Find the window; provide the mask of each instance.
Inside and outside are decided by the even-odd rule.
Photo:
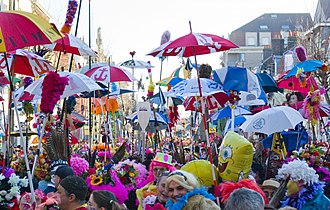
[[[260,29],[263,30],[267,30],[268,28],[268,26],[266,25],[260,25]]]
[[[266,45],[270,45],[270,42],[268,37],[262,37],[261,42],[262,47],[263,46]]]
[[[256,44],[256,39],[253,37],[248,37],[247,41],[247,45],[250,46],[255,46]]]
[[[271,19],[277,19],[277,15],[275,14],[271,14]]]

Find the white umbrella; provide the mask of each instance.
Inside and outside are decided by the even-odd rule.
[[[139,60],[135,60],[131,59],[132,60],[129,60],[119,63],[119,66],[129,68],[143,68],[150,69],[148,68],[153,68],[155,67],[150,64],[150,63],[143,61]]]
[[[156,112],[156,114],[157,122],[160,123],[167,124],[167,121],[164,115],[158,112]],[[130,115],[127,117],[126,118],[127,120],[135,122],[138,122],[138,114],[139,113],[135,112],[134,113]],[[154,122],[155,120],[153,111],[150,111],[150,115],[149,122]]]
[[[97,83],[90,78],[84,75],[79,73],[67,72],[59,72],[60,77],[68,77],[70,83],[66,86],[61,98],[65,98],[73,95],[78,93],[85,92],[85,91],[89,92],[102,89]],[[42,92],[42,86],[44,78],[44,77],[41,78],[35,81],[25,89],[26,92],[39,96],[41,96]]]
[[[263,133],[269,135],[273,133],[280,132],[286,129],[293,129],[296,125],[304,120],[301,114],[296,110],[290,107],[286,106],[279,106],[264,110],[254,115],[246,120],[240,127],[240,128],[246,132],[256,132]]]
[[[195,96],[200,96],[197,78],[192,78],[194,79],[184,80],[178,83],[173,87],[166,94],[167,97],[175,97],[182,96],[180,97]],[[200,78],[201,87],[202,91],[202,95],[205,96],[211,95],[218,92],[222,92],[223,90],[222,85],[210,79],[204,78]]]

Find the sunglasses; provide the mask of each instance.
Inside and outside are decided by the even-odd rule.
[[[174,175],[177,175],[183,177],[185,181],[187,181],[187,177],[182,173],[178,171],[173,171],[175,172],[172,172],[167,176],[170,177]]]

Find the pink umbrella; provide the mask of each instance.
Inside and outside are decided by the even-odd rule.
[[[105,83],[125,81],[128,82],[132,82],[137,80],[130,72],[124,69],[114,65],[103,65],[105,66],[101,66],[95,67],[91,69],[84,73],[87,76],[96,81],[101,82],[105,82]]]
[[[6,54],[10,71],[16,73],[20,74],[34,77],[54,70],[54,69],[49,63],[46,59],[34,53],[21,49],[16,49],[18,50],[11,51]],[[6,61],[5,63],[4,53],[0,53],[0,69],[5,69],[6,67]]]
[[[189,56],[208,54],[216,52],[224,51],[233,48],[238,48],[238,46],[228,40],[218,36],[210,34],[196,33],[190,33],[173,41],[170,41],[165,43],[159,47],[147,54],[155,57],[170,56],[191,57]]]
[[[95,57],[97,56],[94,50],[93,50],[84,42],[80,39],[70,34],[64,34],[64,37],[51,44],[43,45],[53,51],[59,51],[65,53],[69,53],[82,56],[90,56]]]
[[[303,93],[307,93],[310,91],[310,87],[313,86],[315,91],[317,89],[318,89],[316,82],[312,76],[311,76],[307,79],[306,86],[304,87],[302,87],[300,83],[298,78],[294,76],[287,78],[285,78],[285,77],[290,70],[288,70],[280,75],[277,81],[277,84],[279,88],[283,88],[284,89],[297,91]]]

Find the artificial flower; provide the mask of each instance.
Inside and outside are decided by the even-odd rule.
[[[103,178],[97,175],[92,175],[91,178],[91,183],[90,181],[91,185],[92,185],[96,186],[102,184],[103,180]]]

